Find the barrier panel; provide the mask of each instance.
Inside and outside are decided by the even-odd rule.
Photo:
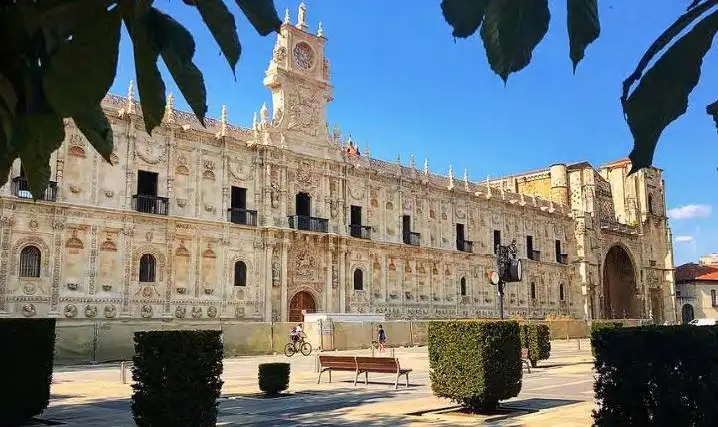
[[[85,364],[92,363],[95,359],[95,344],[96,324],[92,323],[73,323],[57,322],[56,327],[55,358],[55,364],[60,365]]]
[[[95,361],[100,363],[114,361],[131,360],[134,353],[134,333],[140,331],[157,330],[161,330],[163,326],[161,321],[152,322],[148,321],[123,321],[102,322],[98,323],[95,354]]]
[[[224,352],[225,357],[230,357],[248,355],[269,354],[273,352],[272,341],[272,323],[236,322],[224,322],[222,325]]]

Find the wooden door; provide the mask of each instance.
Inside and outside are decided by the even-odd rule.
[[[305,310],[309,313],[312,313],[316,311],[316,304],[312,295],[305,291],[301,291],[294,295],[294,296],[290,302],[289,307],[289,322],[295,323],[303,322],[303,315],[302,311]]]

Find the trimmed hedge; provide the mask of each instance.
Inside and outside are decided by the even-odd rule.
[[[600,408],[593,413],[594,426],[714,426],[718,425],[718,327],[681,325],[677,326],[648,326],[594,330],[591,341],[596,353],[595,370],[598,375],[593,389]]]
[[[590,330],[590,338],[593,338],[594,332],[598,331],[611,329],[622,328],[623,324],[620,322],[612,322],[592,322]],[[592,353],[593,357],[596,357],[596,353],[595,349],[592,344]]]
[[[0,426],[15,426],[24,424],[35,416],[43,412],[49,404],[53,367],[55,340],[55,319],[1,319],[0,324],[0,365],[3,369],[0,395]]]
[[[133,358],[133,380],[132,411],[135,422],[138,426],[195,426],[202,427],[215,426],[217,415],[217,403],[223,382],[220,378],[223,368],[222,362],[223,350],[220,331],[205,330],[193,331],[152,331],[135,333],[135,354]]]
[[[547,360],[550,356],[551,347],[550,338],[550,330],[548,325],[544,324],[521,324],[521,346],[528,349],[528,357],[532,367],[536,367],[539,360]]]
[[[499,401],[517,396],[521,390],[522,368],[520,354],[520,334],[518,322],[512,321],[435,321],[429,323],[428,334],[431,387],[434,394],[439,397],[447,398],[475,412],[489,411],[496,408]]]
[[[290,363],[266,363],[259,365],[258,374],[259,388],[268,396],[276,396],[281,392],[287,390],[289,384],[290,370]]]

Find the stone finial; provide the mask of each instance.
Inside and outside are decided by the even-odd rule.
[[[370,147],[368,143],[365,146],[364,152],[364,156],[368,158],[369,158],[370,154]]]
[[[299,29],[305,32],[308,27],[306,23],[306,6],[304,2],[303,2],[299,5],[298,12],[298,22],[296,26]]]
[[[532,205],[535,207],[537,207],[537,197],[534,195],[532,195]]]
[[[401,165],[401,156],[402,155],[398,154],[396,159],[396,163],[397,165]]]
[[[492,195],[490,184],[490,179],[489,175],[487,175],[486,182],[486,190],[487,188],[486,198],[489,199],[493,196]]]
[[[429,167],[428,158],[425,158],[423,170],[424,174],[427,175],[429,174]]]
[[[454,188],[454,184],[453,167],[452,165],[449,165],[449,172],[448,176],[449,182],[448,189],[451,190]]]
[[[226,136],[227,122],[227,106],[223,104],[222,108],[220,124],[220,129],[215,136],[218,138],[224,137]]]
[[[338,139],[340,139],[341,135],[341,132],[338,124],[335,123],[333,130],[333,136],[335,140]]]
[[[253,130],[257,130],[259,126],[258,120],[258,116],[256,110],[253,114],[253,121],[252,128]]]
[[[174,110],[174,97],[172,93],[169,93],[168,97],[167,98],[165,110],[164,120],[169,123],[173,123],[175,121]]]
[[[284,133],[282,133],[284,132],[280,133],[280,148],[285,149],[287,148],[286,137]]]
[[[268,112],[268,108],[265,101],[262,106],[260,110],[260,123],[262,127],[263,128],[264,128],[268,125],[269,121]]]
[[[469,186],[468,173],[468,169],[465,168],[463,177],[464,189],[467,191],[469,191]]]
[[[504,199],[505,201],[505,193],[504,184],[502,180],[500,187],[500,193],[503,201]]]
[[[291,24],[290,10],[287,8],[285,9],[284,24]]]
[[[318,25],[318,29],[317,34],[318,37],[324,37],[324,31],[323,26],[321,20]]]
[[[526,204],[524,196],[524,193],[520,193],[520,205],[523,206]]]
[[[129,114],[134,113],[134,81],[130,80],[128,91],[127,100],[126,113]]]
[[[414,154],[410,154],[409,161],[409,167],[411,168],[415,168],[415,158]]]

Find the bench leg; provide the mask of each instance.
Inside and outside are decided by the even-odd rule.
[[[407,372],[406,377],[406,388],[409,388],[409,380],[408,376],[409,376]]]
[[[354,386],[356,386],[358,378],[358,377],[360,374],[359,370],[358,372],[357,370],[355,377]]]
[[[368,372],[369,371],[365,372],[365,385],[368,385]]]
[[[317,384],[319,384],[321,379],[322,373],[325,371],[321,370],[320,370],[317,382]]]
[[[395,390],[398,389],[398,383],[400,375],[400,374],[397,373],[396,379],[395,382]]]
[[[331,368],[328,372],[329,378],[329,382],[330,384],[332,380],[331,377]]]

